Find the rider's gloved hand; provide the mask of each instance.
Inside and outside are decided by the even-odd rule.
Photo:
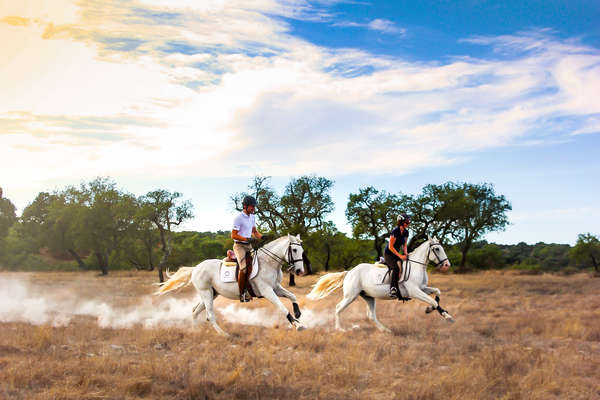
[[[253,247],[259,244],[259,239],[254,237],[249,237],[248,239],[248,243],[252,245]]]
[[[273,236],[268,234],[263,234],[261,238],[261,241],[264,243],[268,242],[272,240],[273,240]]]

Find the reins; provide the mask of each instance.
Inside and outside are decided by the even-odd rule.
[[[261,247],[255,250],[255,253],[257,253],[261,250],[269,257],[275,261],[281,266],[287,262],[289,264],[288,271],[291,271],[294,267],[295,262],[302,261],[302,258],[298,259],[293,259],[292,246],[297,246],[301,247],[301,244],[292,242],[290,241],[288,246],[287,253],[288,259],[287,261],[283,258],[279,256],[272,251],[264,247]]]
[[[413,262],[422,265],[426,267],[428,264],[429,260],[429,256],[431,252],[431,250],[433,246],[438,244],[439,243],[434,244],[430,243],[426,259],[426,263],[421,262],[416,260],[411,260],[408,255],[406,260],[407,266],[408,267],[410,262]],[[434,256],[435,255],[437,260],[440,261],[434,266],[437,268],[446,261],[448,260],[447,256],[445,259],[441,260],[440,259],[436,252],[434,252]]]

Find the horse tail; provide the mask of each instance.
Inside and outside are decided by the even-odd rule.
[[[323,276],[318,280],[311,291],[306,297],[312,300],[319,300],[329,295],[339,288],[343,286],[343,282],[346,274],[349,271],[344,271],[336,273],[330,273]]]
[[[169,278],[167,281],[156,284],[161,287],[153,294],[158,295],[162,295],[169,292],[188,286],[191,282],[191,278],[192,272],[195,267],[182,267],[177,270],[177,272],[171,275],[167,270],[167,275]]]

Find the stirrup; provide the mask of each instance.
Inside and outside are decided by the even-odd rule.
[[[249,302],[253,299],[252,298],[249,293],[248,290],[245,290],[240,296],[240,302]]]
[[[391,298],[399,298],[398,294],[398,290],[394,287],[392,286],[390,289],[388,296]]]

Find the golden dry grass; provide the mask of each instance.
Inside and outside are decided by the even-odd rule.
[[[360,298],[342,314],[342,323],[347,329],[358,324],[359,328],[343,334],[333,331],[331,324],[299,333],[284,326],[273,328],[227,323],[220,318],[221,326],[234,336],[222,338],[206,323],[198,328],[102,329],[93,317],[78,316],[62,327],[15,322],[0,322],[0,398],[21,399],[211,399],[215,398],[238,399],[302,398],[351,399],[600,399],[600,296],[600,279],[581,274],[567,277],[551,275],[528,276],[489,272],[464,276],[435,274],[430,277],[431,284],[442,289],[442,304],[458,321],[450,325],[437,314],[425,315],[423,303],[378,302],[378,318],[394,331],[393,335],[380,333],[365,318],[365,304]],[[0,273],[1,281],[23,280],[31,282],[38,296],[61,287],[74,295],[104,299],[112,305],[125,307],[136,304],[153,291],[154,274],[121,271],[102,278],[90,273]],[[332,312],[341,295],[341,290],[317,303],[304,298],[317,276],[300,278],[298,287],[292,289],[300,298],[301,307]],[[274,308],[264,300],[251,302],[251,308]],[[177,298],[191,297],[193,291],[185,289]],[[231,301],[220,299],[217,304],[221,309]]]

